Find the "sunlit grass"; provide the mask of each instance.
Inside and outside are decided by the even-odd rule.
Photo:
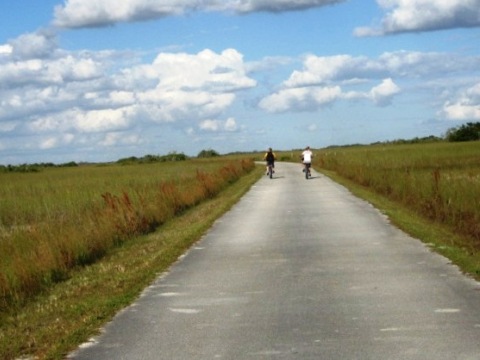
[[[20,305],[27,299],[51,284],[67,278],[71,268],[92,263],[103,256],[113,247],[133,237],[150,232],[159,225],[204,200],[213,197],[227,185],[253,169],[254,163],[250,160],[221,159],[195,160],[165,163],[121,166],[117,165],[46,169],[42,172],[21,174],[9,173],[0,174],[0,310],[13,305]]]
[[[446,143],[403,145],[385,145],[352,147],[328,149],[321,151],[316,163],[322,168],[333,171],[339,175],[376,192],[407,207],[415,213],[432,221],[448,226],[456,232],[470,239],[464,246],[480,251],[480,142]]]

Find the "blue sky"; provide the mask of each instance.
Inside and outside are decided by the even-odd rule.
[[[0,5],[0,164],[83,161],[102,162],[133,156],[179,152],[194,156],[203,149],[213,149],[221,153],[260,150],[270,147],[283,149],[364,143],[445,134],[446,130],[471,121],[480,121],[480,0],[121,0],[24,0],[20,2],[3,1]]]

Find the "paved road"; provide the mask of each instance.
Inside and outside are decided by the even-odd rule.
[[[278,163],[275,179],[262,178],[232,210],[222,217],[200,241],[162,277],[148,288],[136,303],[119,314],[105,329],[101,336],[71,355],[73,359],[183,360],[198,359],[434,359],[480,359],[480,284],[464,276],[444,258],[433,253],[425,246],[391,226],[385,217],[367,203],[356,198],[343,188],[314,171],[312,180],[305,180],[298,164]]]

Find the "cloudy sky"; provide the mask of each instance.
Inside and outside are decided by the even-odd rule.
[[[0,164],[82,161],[112,161],[123,157],[180,152],[193,156],[203,149],[213,149],[221,153],[262,150],[270,146],[276,149],[286,149],[372,142],[444,134],[446,130],[470,121],[480,121],[480,0],[62,0],[1,1],[0,52]]]

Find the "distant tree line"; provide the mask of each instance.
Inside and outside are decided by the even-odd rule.
[[[422,137],[417,137],[410,139],[399,139],[391,141],[386,142],[384,143],[393,144],[409,144],[428,143],[441,142],[445,140],[442,138],[431,135],[432,136]],[[381,143],[379,142],[375,143],[371,144],[373,145]]]
[[[183,153],[178,153],[174,151],[169,153],[166,155],[146,155],[142,157],[136,157],[134,156],[120,159],[116,162],[119,164],[141,164],[152,163],[165,162],[184,161],[190,158]],[[206,149],[199,152],[197,156],[199,158],[206,158],[220,156],[218,152],[212,149]]]
[[[425,137],[416,137],[412,139],[398,139],[389,141],[375,142],[368,145],[395,144],[408,144],[427,143],[442,142],[446,141],[451,142],[477,141],[480,140],[480,122],[473,123],[469,121],[468,123],[461,125],[457,127],[451,128],[447,131],[444,137],[438,137],[433,135]],[[326,148],[345,147],[365,146],[364,144],[350,144],[346,145],[332,145]]]
[[[169,153],[166,155],[147,155],[140,157],[133,156],[117,160],[115,163],[124,165],[127,164],[144,164],[161,162],[182,161],[189,159],[189,157],[183,153],[178,153],[174,151]],[[83,163],[79,164],[72,161],[60,164],[48,163],[39,163],[15,165],[0,165],[0,173],[12,172],[25,173],[38,172],[46,168],[73,167],[89,164],[87,163]],[[220,156],[218,152],[212,149],[206,149],[199,152],[197,156],[199,158],[206,158]]]
[[[447,131],[446,136],[446,140],[452,142],[475,141],[480,140],[480,122],[473,123],[469,122],[465,124],[458,127],[452,128]]]
[[[52,168],[71,167],[75,167],[79,165],[74,161],[62,164],[44,163],[22,164],[18,165],[9,165],[5,166],[0,164],[0,173],[14,172],[19,173],[27,173],[38,172],[46,168]]]
[[[175,152],[171,152],[166,155],[146,155],[142,157],[135,157],[135,156],[119,159],[116,163],[124,165],[129,164],[145,164],[152,163],[165,162],[184,161],[188,159],[187,155],[180,153]]]

